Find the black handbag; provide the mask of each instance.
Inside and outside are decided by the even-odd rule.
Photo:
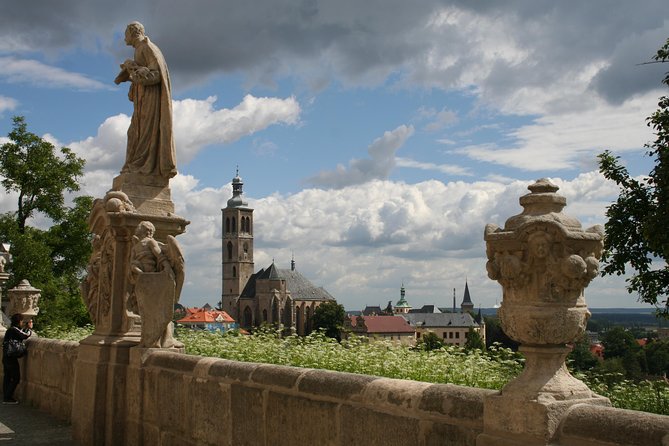
[[[6,342],[5,351],[5,355],[10,358],[19,358],[24,356],[27,352],[27,347],[24,342],[16,339],[11,339]]]

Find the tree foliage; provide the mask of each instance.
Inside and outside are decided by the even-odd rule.
[[[55,152],[55,147],[49,142],[35,134],[28,131],[24,117],[16,116],[13,120],[13,130],[8,134],[10,141],[0,147],[0,174],[3,178],[1,182],[7,192],[18,192],[16,219],[20,233],[24,232],[26,222],[37,210],[56,221],[62,220],[64,211],[64,192],[79,191],[78,177],[82,175],[84,160],[78,157],[69,149],[64,147],[60,149],[60,157]]]
[[[10,289],[24,279],[28,279],[33,286],[42,290],[40,302],[40,313],[36,320],[36,327],[52,324],[68,326],[82,326],[91,321],[81,299],[79,287],[91,252],[91,247],[87,219],[92,207],[92,198],[87,196],[75,197],[72,206],[66,207],[64,193],[79,190],[78,178],[82,175],[84,160],[76,157],[68,148],[61,148],[59,156],[53,145],[27,130],[27,126],[23,117],[14,117],[14,129],[9,134],[10,141],[0,147],[0,173],[3,177],[1,184],[7,192],[18,193],[17,211],[0,214],[0,240],[11,245],[12,260],[7,267],[11,277],[6,285]],[[28,225],[37,211],[51,219],[51,226],[46,230]]]
[[[479,332],[470,327],[467,334],[467,338],[466,342],[464,346],[465,350],[470,351],[476,349],[481,350],[485,350],[485,344]]]
[[[339,340],[341,340],[341,333],[346,315],[344,306],[334,301],[329,301],[321,304],[314,310],[313,319],[313,324],[314,328],[323,330],[326,336]]]
[[[638,293],[640,300],[658,307],[658,314],[669,318],[669,267],[666,263],[669,259],[669,231],[664,230],[669,219],[669,97],[663,96],[659,99],[658,108],[647,120],[647,125],[654,130],[655,140],[647,144],[647,154],[654,158],[655,166],[646,179],[640,180],[631,177],[628,171],[621,163],[619,158],[606,151],[599,155],[600,172],[608,179],[612,180],[620,187],[620,194],[616,202],[609,206],[607,213],[605,248],[603,259],[605,265],[602,272],[605,275],[621,275],[626,273],[627,265],[634,270],[634,275],[628,279],[627,291]],[[653,58],[656,62],[669,62],[669,38]],[[669,71],[661,82],[669,87]]]
[[[416,347],[420,350],[427,351],[437,350],[445,346],[443,340],[437,335],[433,332],[429,331],[424,333],[417,343]]]

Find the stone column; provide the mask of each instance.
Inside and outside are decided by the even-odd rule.
[[[603,246],[603,227],[598,225],[583,231],[579,221],[562,213],[567,199],[556,193],[559,188],[546,179],[541,179],[528,187],[531,192],[519,199],[524,212],[508,219],[502,229],[490,223],[484,229],[488,261],[486,267],[490,278],[499,282],[503,290],[503,298],[499,312],[502,327],[507,335],[521,343],[520,350],[527,359],[522,374],[505,386],[499,394],[488,397],[484,405],[484,433],[477,438],[477,445],[552,445],[562,417],[571,406],[582,403],[604,405],[610,405],[609,399],[594,394],[582,381],[573,377],[566,368],[565,359],[571,348],[570,344],[583,335],[589,315],[583,293],[584,289],[597,274]]]

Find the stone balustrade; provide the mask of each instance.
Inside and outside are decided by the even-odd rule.
[[[319,370],[232,361],[184,354],[156,349],[136,349],[138,353],[128,358],[131,364],[137,359],[136,368],[129,367],[127,387],[130,391],[124,407],[118,409],[118,426],[125,431],[126,444],[147,445],[344,445],[357,444],[390,446],[395,445],[474,445],[484,426],[484,399],[498,392],[452,385],[433,384]],[[560,422],[557,444],[565,446],[607,445],[669,446],[669,417],[599,406],[580,404],[571,407]],[[22,360],[23,381],[19,389],[19,398],[61,419],[70,420],[74,389],[75,362],[79,343],[38,338],[29,340],[29,355]]]

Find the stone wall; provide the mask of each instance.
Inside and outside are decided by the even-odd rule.
[[[20,359],[21,375],[21,382],[17,391],[17,397],[23,403],[29,404],[62,420],[70,421],[74,383],[74,367],[78,351],[79,343],[77,342],[32,337],[26,341],[28,348],[28,355]]]
[[[390,446],[397,445],[475,445],[477,435],[483,431],[483,398],[496,392],[452,385],[431,384],[319,370],[239,362],[181,354],[166,351],[132,349],[128,374],[128,392],[126,416],[126,444],[163,445],[346,445],[357,444]],[[575,405],[561,422],[559,444],[564,446],[607,445],[669,446],[669,417],[588,405]],[[18,394],[22,400],[62,419],[69,419],[73,397],[74,365],[78,349],[78,343],[44,339],[30,339],[28,357],[21,360],[23,381]]]

